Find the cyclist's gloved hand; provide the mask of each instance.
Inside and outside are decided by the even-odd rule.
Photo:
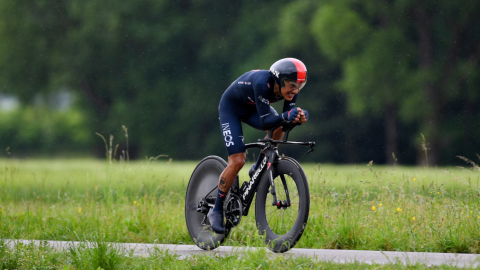
[[[289,111],[282,113],[282,117],[283,119],[288,121],[292,121],[296,119],[299,113],[300,112],[296,109],[298,108],[294,108]]]
[[[302,124],[306,123],[307,120],[309,115],[308,116],[308,112],[306,110],[300,109],[301,110],[300,113],[300,119],[299,119]]]
[[[305,116],[306,120],[308,120],[309,116],[308,112],[306,111],[308,110],[303,110],[303,112]]]

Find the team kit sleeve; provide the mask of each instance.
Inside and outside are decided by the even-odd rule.
[[[269,100],[264,97],[268,96],[264,93],[268,93],[269,90],[266,85],[264,89],[264,87],[259,87],[258,85],[254,85],[255,101],[258,113],[260,117],[264,130],[268,130],[270,128],[274,126],[282,121],[282,119],[280,115],[271,114]]]

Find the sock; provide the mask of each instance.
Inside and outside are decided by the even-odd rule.
[[[255,170],[258,168],[262,160],[264,159],[265,155],[263,152],[260,152],[259,156],[255,165]]]
[[[226,197],[227,193],[222,191],[219,189],[218,190],[217,196],[215,204],[213,211],[222,212],[223,212],[223,204]]]

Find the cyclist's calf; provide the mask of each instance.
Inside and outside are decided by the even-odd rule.
[[[246,159],[246,154],[244,153],[237,153],[239,154],[234,154],[228,157],[228,165],[225,170],[224,170],[220,176],[219,183],[219,189],[224,192],[228,192],[236,177],[239,172],[243,167],[245,163]]]

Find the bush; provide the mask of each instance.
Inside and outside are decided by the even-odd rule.
[[[41,107],[28,107],[11,111],[0,111],[0,156],[10,155],[15,156],[39,155],[41,156],[57,154],[68,154],[82,152],[91,145],[91,141],[93,137],[88,130],[85,117],[80,111],[72,109],[68,111],[51,110]]]

